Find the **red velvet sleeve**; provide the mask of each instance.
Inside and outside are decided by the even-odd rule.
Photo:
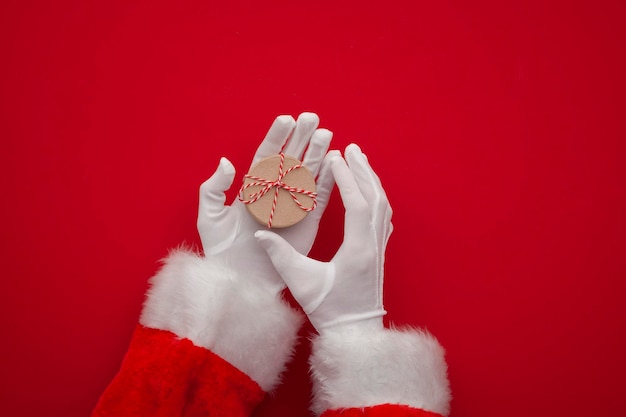
[[[195,346],[190,340],[178,337],[172,332],[150,328],[138,325],[135,331],[130,345],[119,372],[100,398],[91,417],[174,417],[224,416],[237,417],[249,416],[254,408],[263,398],[265,393],[256,382],[226,361],[205,348]]]
[[[442,415],[432,412],[406,406],[402,405],[388,404],[383,404],[375,406],[362,408],[350,408],[334,410],[326,410],[320,417],[443,417]]]

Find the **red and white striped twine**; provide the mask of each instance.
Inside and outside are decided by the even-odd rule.
[[[278,175],[277,179],[273,181],[247,174],[243,178],[255,180],[254,181],[244,185],[240,189],[238,198],[245,204],[251,204],[257,201],[273,188],[275,188],[274,198],[267,225],[268,229],[272,227],[273,218],[276,208],[280,188],[288,191],[296,205],[304,211],[309,212],[315,209],[317,204],[316,198],[318,193],[307,190],[291,186],[282,182],[282,179],[291,172],[295,170],[303,167],[302,163],[291,167],[283,172],[285,155],[283,152],[280,152],[280,162]],[[296,193],[306,195],[312,199],[312,207],[307,207],[302,204],[295,195]],[[246,199],[242,198],[244,190],[253,186],[262,186],[264,187],[252,194]]]

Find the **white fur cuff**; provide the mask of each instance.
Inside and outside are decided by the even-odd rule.
[[[286,363],[291,357],[302,317],[283,300],[280,293],[273,292],[255,282],[254,277],[238,277],[232,269],[213,258],[209,259],[179,249],[167,257],[163,267],[151,280],[151,284],[140,320],[141,324],[147,327],[171,331],[181,338],[188,338],[196,345],[209,349],[255,380],[265,392],[269,391],[277,385]]]
[[[449,411],[450,392],[443,349],[434,337],[425,331],[413,329],[402,330],[390,329],[377,329],[373,330],[353,328],[327,332],[313,340],[313,353],[310,360],[314,388],[313,411],[318,415],[328,409],[363,407],[385,404],[401,404],[446,415]]]

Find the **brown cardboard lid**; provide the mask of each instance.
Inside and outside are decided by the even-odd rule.
[[[274,186],[256,201],[246,204],[248,211],[256,221],[263,225],[268,226],[277,189],[278,194],[274,211],[272,217],[271,228],[283,228],[291,226],[304,219],[308,213],[297,205],[289,191],[279,186]],[[246,187],[250,183],[260,182],[258,178],[270,181],[276,181],[279,176],[281,155],[274,155],[260,161],[252,167],[244,180],[242,195],[242,201],[250,201],[254,194],[263,189],[264,185],[253,185]],[[310,172],[295,158],[285,155],[282,172],[284,173],[294,166],[299,166],[288,173],[282,178],[281,182],[289,186],[315,193],[316,189],[315,180]],[[314,206],[313,198],[303,193],[293,192],[303,207],[309,208]],[[257,179],[247,177],[249,176],[256,177]]]

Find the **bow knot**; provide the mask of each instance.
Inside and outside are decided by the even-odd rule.
[[[296,169],[304,168],[302,162],[283,171],[284,165],[285,154],[281,151],[278,176],[276,180],[271,180],[247,174],[243,177],[246,179],[252,179],[253,181],[242,186],[238,195],[239,200],[245,204],[250,204],[254,203],[260,199],[271,190],[275,189],[274,197],[272,207],[269,216],[267,227],[271,228],[274,215],[276,208],[279,190],[284,189],[290,194],[295,204],[303,211],[309,212],[315,209],[317,204],[316,198],[318,193],[307,190],[291,186],[283,182],[283,178]],[[302,194],[312,199],[312,206],[308,207],[302,204],[295,194]],[[262,188],[252,194],[246,199],[243,198],[243,191],[252,186],[262,186]]]

